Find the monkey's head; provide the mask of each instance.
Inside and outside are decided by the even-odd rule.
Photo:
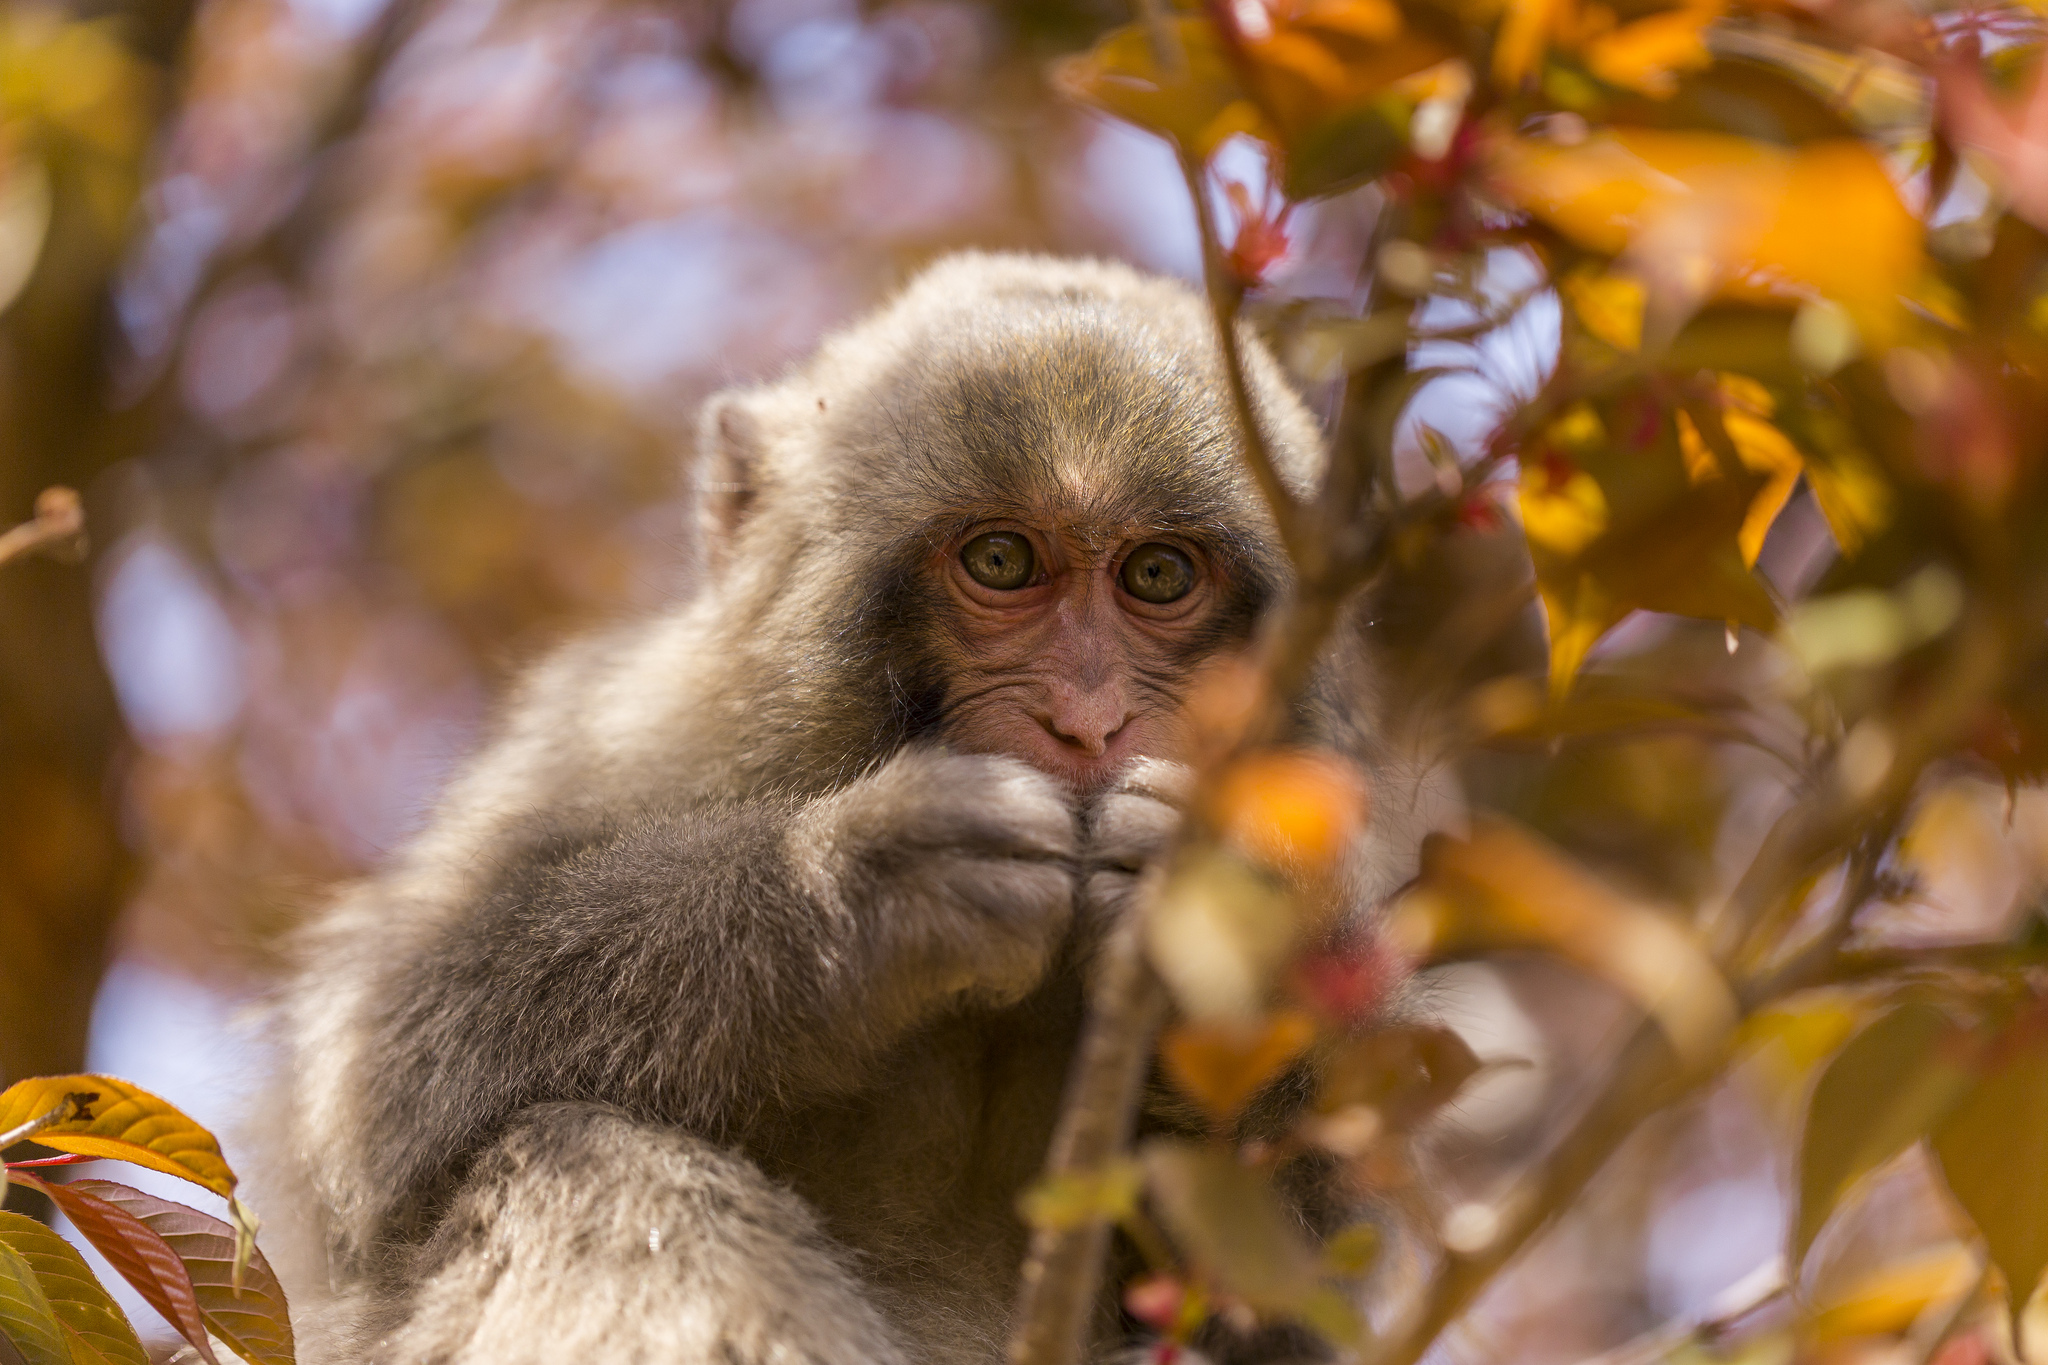
[[[1208,658],[1244,643],[1259,610],[1287,580],[1273,524],[1238,457],[1235,421],[1206,304],[1187,287],[1107,264],[968,254],[936,264],[885,309],[828,340],[813,359],[777,383],[715,397],[704,419],[699,514],[711,591],[756,692],[739,738],[843,778],[913,738],[1017,756],[1087,791],[1139,756],[1176,756],[1190,679]],[[1319,429],[1263,350],[1246,338],[1260,422],[1287,478],[1304,485],[1321,460]]]

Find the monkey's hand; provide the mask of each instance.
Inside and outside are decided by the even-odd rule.
[[[1150,758],[1139,760],[1121,774],[1116,784],[1100,799],[1090,813],[1084,852],[1084,933],[1092,940],[1099,937],[1124,914],[1143,869],[1162,853],[1178,828],[1192,791],[1192,771],[1179,763]]]
[[[922,1016],[940,999],[965,996],[995,1004],[1013,1003],[1039,984],[1070,929],[1076,897],[1077,819],[1069,793],[1055,781],[1015,758],[907,749],[872,775],[804,811],[791,830],[789,851],[802,883],[821,907],[848,920],[847,928],[868,962],[881,1004],[906,1017]]]

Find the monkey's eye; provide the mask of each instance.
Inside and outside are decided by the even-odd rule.
[[[1029,585],[1035,570],[1035,557],[1028,539],[1019,533],[999,531],[980,535],[967,542],[961,552],[962,564],[976,581],[992,589],[1013,590]]]
[[[1176,548],[1162,543],[1150,542],[1139,546],[1127,557],[1121,572],[1121,580],[1126,590],[1142,601],[1157,604],[1171,603],[1186,595],[1194,584],[1194,567],[1188,556]]]

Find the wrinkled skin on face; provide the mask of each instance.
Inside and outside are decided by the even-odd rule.
[[[1142,525],[1106,525],[1052,513],[1031,523],[1009,518],[981,521],[943,542],[926,569],[942,584],[946,621],[955,648],[946,729],[949,740],[966,751],[1012,754],[1083,792],[1094,792],[1137,757],[1179,758],[1185,746],[1182,705],[1197,658],[1213,646],[1220,569],[1190,537],[1159,534]]]

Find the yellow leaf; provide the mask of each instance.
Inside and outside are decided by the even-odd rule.
[[[1630,276],[1581,268],[1572,272],[1561,284],[1561,290],[1576,316],[1589,333],[1618,350],[1632,352],[1640,349],[1647,291],[1641,281]]]
[[[233,1194],[237,1178],[223,1158],[217,1141],[208,1131],[163,1100],[124,1081],[100,1075],[69,1075],[23,1079],[0,1093],[0,1132],[9,1131],[64,1106],[68,1096],[89,1097],[71,1105],[63,1118],[34,1132],[34,1141],[60,1151],[122,1160],[193,1182],[227,1198]]]
[[[1906,1331],[1930,1305],[1952,1301],[1967,1292],[1979,1274],[1975,1258],[1962,1244],[1949,1243],[1888,1264],[1857,1279],[1838,1295],[1831,1295],[1809,1324],[1815,1338],[1824,1341],[1847,1337],[1887,1335]]]
[[[1562,15],[1570,12],[1572,0],[1509,0],[1504,19],[1495,41],[1493,53],[1493,73],[1497,83],[1510,89],[1520,86],[1535,69],[1545,49],[1552,30]]]
[[[1856,451],[1836,451],[1829,460],[1810,462],[1806,473],[1817,502],[1844,555],[1854,555],[1870,535],[1888,523],[1893,505],[1890,489],[1865,456]]]
[[[1297,1011],[1281,1011],[1249,1029],[1227,1024],[1186,1024],[1169,1031],[1162,1043],[1161,1054],[1174,1081],[1221,1122],[1233,1119],[1247,1100],[1313,1043],[1315,1030],[1311,1019]]]
[[[1150,33],[1144,25],[1127,25],[1111,31],[1087,53],[1055,62],[1051,79],[1066,94],[1149,130],[1167,136],[1202,157],[1233,134],[1261,126],[1257,110],[1238,83],[1235,70],[1213,26],[1205,19],[1184,16],[1171,22],[1179,43],[1180,71],[1163,71],[1153,52]]]
[[[1751,501],[1737,535],[1744,566],[1754,567],[1771,525],[1790,498],[1804,469],[1804,458],[1788,438],[1767,420],[1776,405],[1766,388],[1747,376],[1723,373],[1718,379],[1724,406],[1720,425],[1745,469],[1767,476],[1764,484]],[[1720,476],[1719,466],[1691,417],[1682,411],[1676,415],[1681,453],[1689,476],[1695,484]]]
[[[1399,8],[1387,0],[1312,0],[1307,4],[1299,6],[1287,18],[1294,26],[1323,30],[1367,42],[1382,43],[1392,40],[1403,29]]]
[[[1134,1210],[1143,1182],[1142,1171],[1136,1162],[1125,1158],[1095,1170],[1064,1172],[1047,1177],[1025,1190],[1019,1197],[1018,1212],[1029,1226],[1056,1229],[1079,1227],[1095,1221],[1113,1221],[1129,1215]]]
[[[1880,343],[1896,330],[1897,295],[1913,286],[1922,268],[1921,226],[1904,205],[1876,153],[1857,140],[1824,140],[1789,149],[1727,134],[1631,128],[1604,132],[1574,147],[1515,137],[1503,141],[1494,162],[1496,183],[1505,197],[1588,249],[1611,255],[1632,254],[1646,278],[1679,280],[1699,295],[1784,307],[1822,296],[1846,306],[1869,340]]]
[[[1589,652],[1603,634],[1632,611],[1592,575],[1576,575],[1561,587],[1538,577],[1539,599],[1544,612],[1549,639],[1549,682],[1552,701],[1563,701]]]
[[[1721,5],[1703,4],[1652,15],[1590,39],[1582,48],[1588,69],[1607,83],[1662,98],[1676,91],[1678,72],[1705,68],[1712,60],[1704,40],[1704,30],[1720,16]]]
[[[1539,465],[1526,470],[1518,485],[1517,503],[1526,536],[1536,544],[1561,555],[1572,556],[1606,529],[1608,522],[1608,506],[1596,480],[1580,469],[1559,477]]]

